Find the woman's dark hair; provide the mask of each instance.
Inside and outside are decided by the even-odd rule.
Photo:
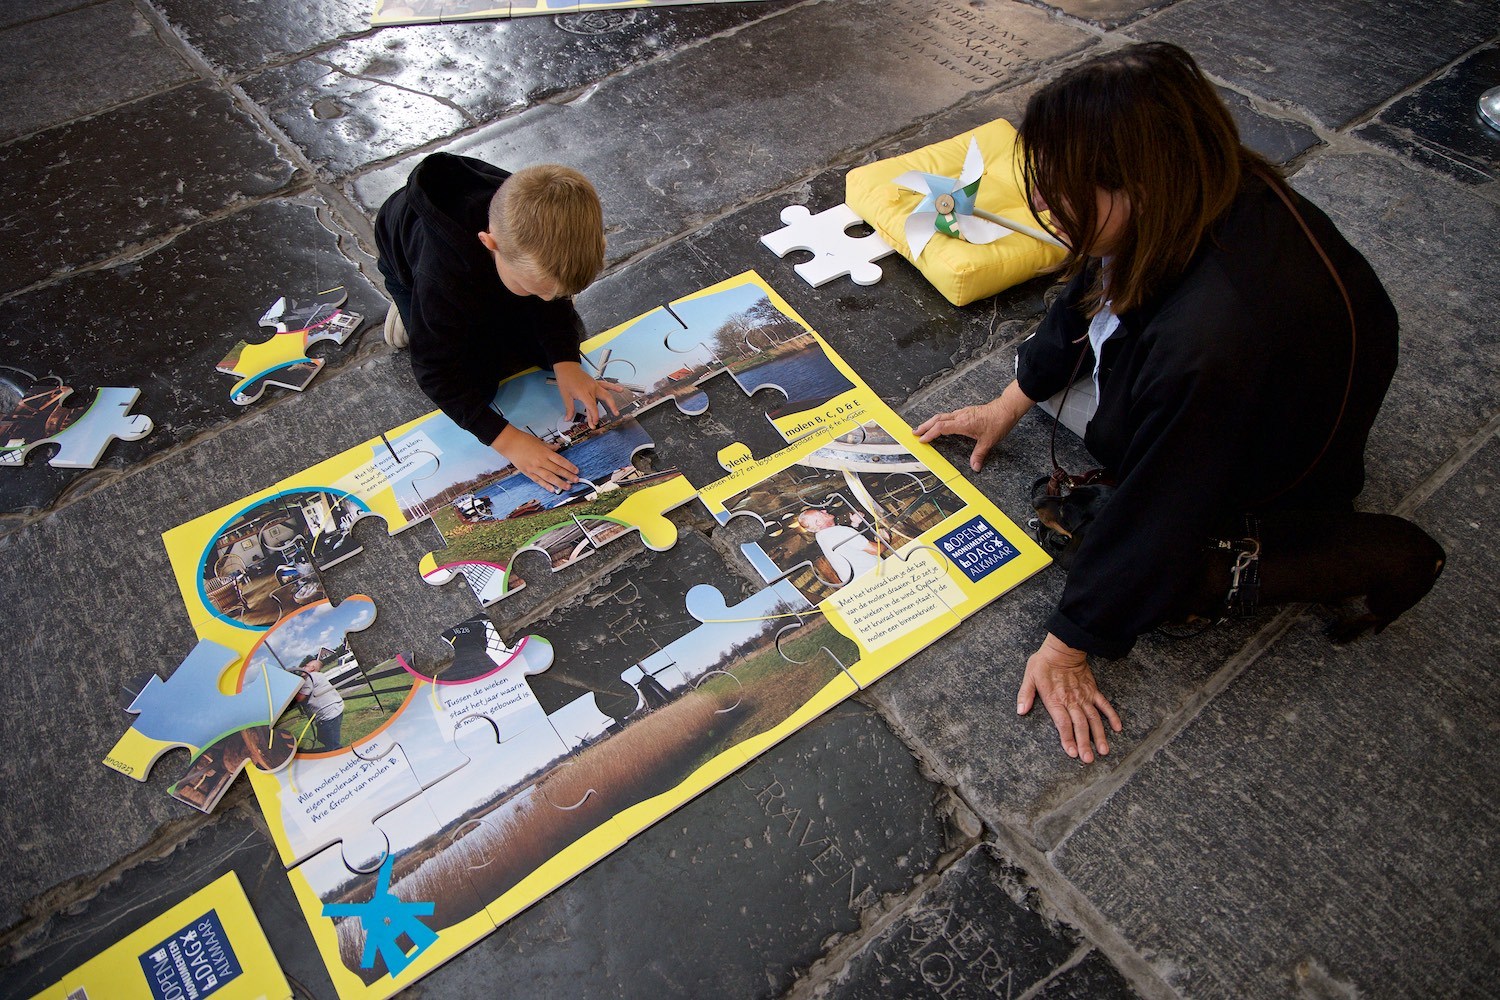
[[[1066,72],[1030,98],[1020,132],[1022,181],[1029,195],[1040,195],[1052,212],[1054,233],[1073,245],[1066,276],[1077,275],[1095,255],[1095,235],[1101,223],[1096,206],[1096,188],[1126,195],[1131,215],[1118,244],[1111,249],[1108,295],[1096,288],[1093,308],[1107,296],[1117,314],[1136,307],[1182,273],[1208,231],[1234,200],[1244,171],[1254,168],[1281,183],[1264,159],[1242,146],[1233,117],[1187,51],[1168,43],[1144,43],[1105,54]]]

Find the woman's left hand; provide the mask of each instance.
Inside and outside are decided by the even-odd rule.
[[[1017,713],[1023,715],[1030,711],[1038,694],[1059,733],[1062,746],[1068,755],[1090,764],[1095,758],[1095,747],[1101,756],[1109,753],[1104,721],[1106,717],[1115,733],[1122,731],[1122,723],[1109,701],[1100,692],[1090,669],[1085,652],[1070,647],[1049,633],[1040,648],[1028,660],[1017,703]]]

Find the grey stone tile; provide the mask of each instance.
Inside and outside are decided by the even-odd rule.
[[[609,226],[609,256],[615,261],[821,168],[968,96],[1020,79],[1089,41],[1088,36],[1027,7],[1015,5],[974,8],[949,0],[851,0],[803,7],[605,82],[585,100],[539,107],[468,136],[447,148],[504,165],[557,161],[578,167],[599,186]],[[353,187],[355,199],[371,213],[405,178],[415,162],[406,159],[361,178]],[[829,82],[828,66],[838,65],[838,82]]]
[[[1500,84],[1500,46],[1491,46],[1477,51],[1440,75],[1381,111],[1374,120],[1356,131],[1356,135],[1387,147],[1415,161],[1447,173],[1464,182],[1493,190],[1500,177],[1500,131],[1487,123],[1476,110],[1480,94]]]
[[[24,3],[13,0],[0,8],[0,28],[4,28],[25,22],[36,20],[89,5],[97,0],[41,0],[31,3]]]
[[[18,194],[3,226],[7,239],[0,249],[0,294],[55,274],[100,261],[171,233],[250,198],[271,193],[292,181],[295,171],[248,115],[237,108],[228,95],[201,82],[149,97],[105,113],[58,127],[0,149],[0,170]]]
[[[1246,146],[1268,158],[1272,163],[1284,165],[1301,156],[1320,144],[1315,132],[1304,124],[1286,119],[1271,117],[1258,111],[1244,95],[1219,87],[1219,94],[1229,108],[1240,131],[1242,141]]]
[[[641,997],[678,996],[776,996],[837,937],[858,929],[861,911],[885,895],[905,892],[932,867],[945,845],[941,824],[932,813],[936,788],[921,776],[916,762],[873,712],[846,702],[654,826],[432,975],[429,988],[437,995],[475,996],[502,978],[517,996]]]
[[[161,42],[151,25],[128,0],[114,0],[0,30],[0,142],[136,98],[190,78],[192,74],[185,62]]]
[[[327,0],[314,4],[288,0],[257,0],[255,4],[228,5],[212,0],[155,0],[154,4],[176,33],[221,73],[236,74],[327,45],[335,40],[369,31],[369,19],[375,6],[365,0]]]
[[[75,879],[90,877],[149,843],[163,823],[198,816],[164,792],[187,760],[177,751],[160,759],[149,782],[137,783],[97,763],[130,723],[114,700],[120,684],[147,670],[169,675],[196,642],[160,537],[161,532],[246,495],[426,412],[431,406],[414,386],[405,356],[378,355],[324,376],[331,381],[252,415],[0,539],[0,592],[8,595],[0,620],[19,662],[37,665],[15,690],[11,710],[0,716],[0,753],[7,796],[0,818],[0,833],[13,847],[7,878],[0,881],[0,928],[16,922],[27,899]],[[379,538],[378,523],[358,528],[371,549],[345,566],[356,576],[367,563],[385,572],[381,618],[402,621],[425,612],[442,626],[414,624],[406,648],[477,611],[473,598],[460,587],[432,588],[421,582],[414,555]],[[362,633],[351,639],[361,656],[398,650],[378,647]],[[350,575],[337,575],[330,586],[339,597]],[[58,835],[65,830],[90,830],[87,838]]]
[[[1111,963],[1100,952],[1091,950],[1083,960],[1048,982],[1035,996],[1037,1000],[1127,1000],[1138,996]]]
[[[1479,249],[1494,245],[1494,233],[1500,230],[1500,208],[1460,186],[1377,155],[1319,155],[1293,178],[1293,184],[1328,213],[1348,239],[1370,260],[1397,306],[1401,319],[1402,361],[1368,443],[1367,485],[1359,504],[1368,509],[1389,511],[1481,427],[1500,406],[1500,347],[1491,331],[1500,307],[1500,258]]]
[[[4,966],[8,996],[31,996],[229,871],[235,872],[285,973],[321,997],[332,997],[334,992],[275,850],[248,813],[255,807],[221,805],[219,817],[169,853],[127,870],[86,901],[55,914],[22,939],[11,941],[0,958]]]
[[[112,443],[99,467],[119,470],[241,416],[243,409],[228,400],[233,378],[215,371],[215,366],[239,339],[263,340],[271,334],[255,323],[282,293],[296,296],[343,283],[350,289],[348,307],[370,319],[383,318],[387,303],[361,275],[340,237],[320,223],[320,206],[310,201],[271,201],[191,229],[140,258],[66,279],[11,298],[0,320],[0,343],[9,363],[39,375],[52,372],[74,387],[137,386],[143,393],[134,410],[152,417],[156,429],[144,440]],[[10,470],[0,484],[0,510],[41,509],[51,504],[62,490],[92,473],[46,467],[43,456],[34,452],[26,469]],[[305,392],[317,395],[331,373],[354,352],[360,334],[342,347],[315,345],[312,355],[326,358],[324,371]],[[249,408],[265,407],[286,391],[271,389]]]
[[[1105,28],[1111,28],[1130,23],[1152,12],[1168,6],[1177,0],[1026,0],[1037,5],[1061,11]]]
[[[977,847],[944,871],[941,879],[876,938],[867,944],[819,995],[828,998],[913,998],[938,996],[955,999],[1022,995],[1067,961],[1077,945],[1072,932],[1038,915],[1039,901],[1020,870],[1005,863],[990,847]]]
[[[1451,559],[1432,594],[1383,633],[1340,648],[1325,644],[1316,615],[1306,617],[1080,828],[1053,857],[1060,871],[1185,995],[1208,997],[1290,996],[1298,970],[1317,966],[1351,995],[1480,997],[1493,991],[1492,929],[1500,898],[1493,872],[1493,832],[1500,817],[1500,783],[1484,752],[1496,732],[1500,646],[1492,625],[1500,590],[1491,568],[1498,552],[1491,526],[1500,512],[1500,444],[1493,439],[1413,516],[1444,542]]]
[[[344,41],[304,60],[253,74],[241,85],[318,167],[336,176],[511,113],[554,95],[574,90],[714,35],[771,15],[786,7],[789,0],[622,12],[613,18],[592,20],[601,30],[582,33],[579,16],[529,17],[507,21],[401,27]]]
[[[1396,0],[1184,0],[1128,28],[1129,34],[1141,40],[1171,41],[1189,50],[1206,71],[1273,102],[1305,108],[1329,128],[1345,126],[1494,35],[1500,9],[1494,0],[1454,0],[1438,3],[1409,3]]]

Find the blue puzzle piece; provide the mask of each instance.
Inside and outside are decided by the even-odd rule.
[[[131,728],[143,736],[163,744],[141,769],[141,781],[160,754],[176,745],[199,751],[233,732],[255,725],[271,725],[291,702],[303,682],[299,676],[277,668],[249,670],[237,694],[224,694],[219,685],[221,675],[240,658],[236,652],[211,640],[201,640],[166,682],[153,675],[125,709],[138,716]]]

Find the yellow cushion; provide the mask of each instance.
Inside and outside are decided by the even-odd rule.
[[[964,305],[989,296],[1058,266],[1065,257],[1063,250],[1016,232],[987,245],[975,245],[940,233],[934,236],[916,261],[911,258],[905,236],[905,219],[919,204],[923,196],[891,182],[909,169],[957,179],[961,172],[971,136],[976,137],[986,166],[977,194],[977,208],[1040,228],[1019,183],[1017,132],[1006,120],[998,119],[975,130],[908,153],[850,170],[846,179],[846,203],[914,266],[954,305]]]

